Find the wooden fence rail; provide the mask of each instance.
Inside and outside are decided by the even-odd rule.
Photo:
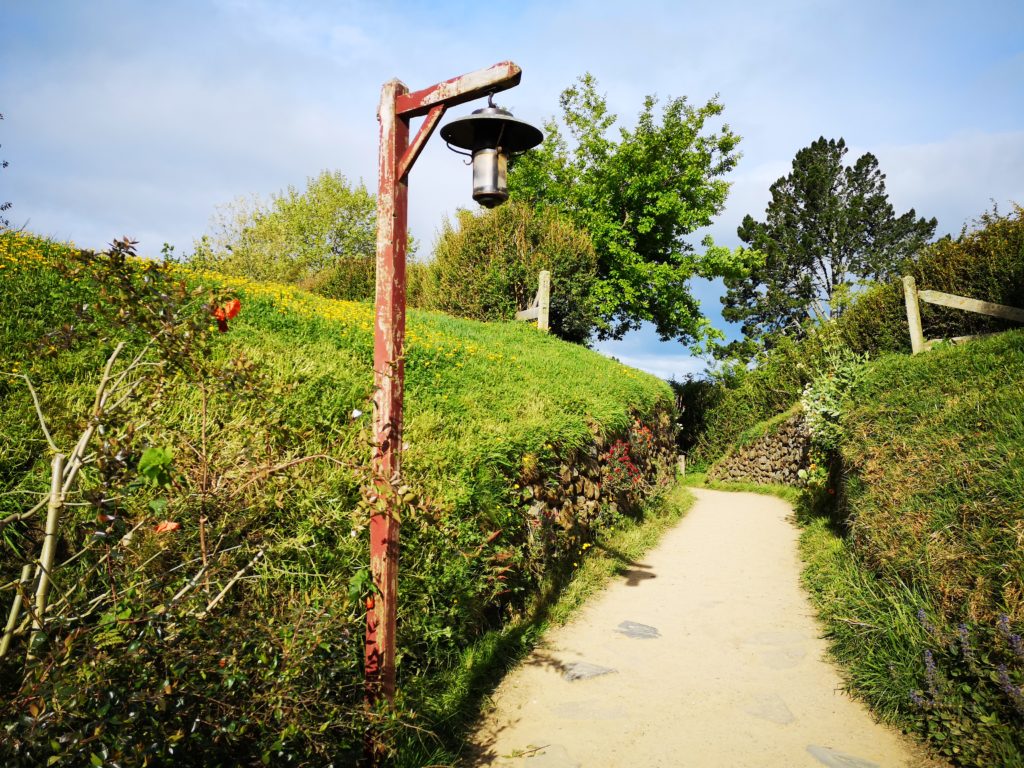
[[[946,339],[925,340],[921,320],[919,301],[953,308],[1024,323],[1024,310],[999,304],[964,297],[932,290],[917,290],[915,279],[909,275],[902,278],[913,355],[929,350],[939,341],[949,341],[958,343],[978,338],[977,334]]]

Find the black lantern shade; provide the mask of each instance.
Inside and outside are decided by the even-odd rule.
[[[538,128],[516,118],[508,111],[491,104],[487,107],[476,110],[470,115],[456,119],[441,128],[441,137],[452,147],[468,150],[473,159],[473,199],[490,209],[501,204],[508,198],[507,183],[507,162],[510,155],[531,149],[543,141],[544,135]]]

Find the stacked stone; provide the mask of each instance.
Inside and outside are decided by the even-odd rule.
[[[544,516],[567,529],[576,524],[588,524],[596,518],[602,506],[614,512],[618,510],[618,500],[610,497],[602,488],[602,480],[608,449],[614,438],[607,439],[595,431],[593,442],[585,448],[579,450],[548,473],[524,479],[524,494],[530,504],[529,516],[534,519]],[[665,413],[655,418],[655,425],[650,425],[656,443],[650,466],[641,468],[645,475],[645,482],[652,485],[658,477],[670,476],[674,471],[676,452],[669,414]]]
[[[800,485],[799,470],[807,468],[810,443],[810,436],[803,414],[799,413],[785,420],[774,431],[737,450],[713,466],[707,475],[709,480],[751,482],[763,484],[777,484]]]

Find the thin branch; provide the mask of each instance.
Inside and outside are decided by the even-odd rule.
[[[257,562],[263,557],[264,553],[262,549],[256,552],[258,553],[230,579],[218,595],[211,600],[203,611],[196,615],[198,619],[202,619],[206,617],[212,609],[218,605],[228,592],[241,577]]]
[[[26,512],[14,513],[0,520],[0,532],[8,525],[12,523],[27,519],[31,517],[47,505],[49,499],[45,499]]]
[[[34,625],[29,645],[30,653],[34,651],[43,630],[43,617],[46,611],[52,571],[56,552],[56,540],[60,517],[63,507],[61,489],[65,456],[58,452],[53,458],[52,467],[51,488],[43,543],[37,569],[36,610],[38,618]]]
[[[231,496],[232,498],[236,496],[249,486],[266,478],[271,474],[284,470],[301,463],[316,460],[323,460],[328,461],[338,466],[350,468],[348,464],[331,456],[324,454],[317,454],[303,457],[296,459],[262,470],[249,480],[234,490]]]
[[[52,451],[56,452],[59,450],[54,441],[51,434],[48,429],[46,422],[37,393],[30,380],[26,374],[15,374],[11,373],[7,375],[23,379],[28,387],[41,428],[48,444]]]
[[[28,583],[32,573],[32,568],[31,564],[26,564],[23,568],[19,581],[15,582],[16,591],[5,628],[3,637],[0,641],[0,658],[4,658],[8,651],[21,610],[23,600],[24,586]]]

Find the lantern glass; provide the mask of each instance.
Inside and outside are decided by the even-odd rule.
[[[473,199],[485,207],[492,208],[504,202],[508,198],[507,181],[507,154],[495,148],[480,148],[473,153]]]

